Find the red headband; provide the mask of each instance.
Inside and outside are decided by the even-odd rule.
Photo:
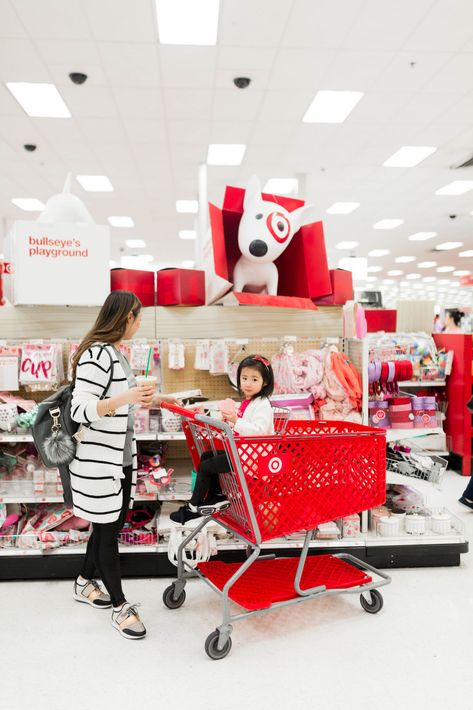
[[[259,355],[256,355],[252,358],[255,360],[259,362],[260,362],[267,367],[269,367],[270,364],[268,360],[263,357]]]

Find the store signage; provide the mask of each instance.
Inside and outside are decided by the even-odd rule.
[[[110,247],[109,227],[90,224],[49,224],[27,221],[16,221],[6,240],[6,257],[10,264],[9,273],[5,272],[5,295],[12,305],[101,305],[110,291],[110,274],[109,269]]]

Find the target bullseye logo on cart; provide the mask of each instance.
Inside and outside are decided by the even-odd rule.
[[[272,457],[269,462],[268,464],[268,468],[270,472],[274,474],[280,472],[282,468],[282,460],[278,457]]]

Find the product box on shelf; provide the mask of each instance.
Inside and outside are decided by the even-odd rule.
[[[110,234],[108,227],[91,224],[59,223],[46,223],[23,220],[17,220],[5,240],[5,256],[10,268],[4,275],[5,296],[12,305],[52,305],[93,306],[102,304],[110,290],[109,278]]]
[[[143,306],[155,306],[155,282],[156,276],[155,272],[142,270],[116,268],[111,270],[110,275],[110,291],[121,290],[127,290],[133,292],[140,300]]]
[[[281,255],[275,262],[279,274],[278,295],[311,299],[331,292],[331,287],[322,222],[316,222],[301,227]],[[224,295],[232,286],[234,268],[241,255],[238,244],[238,230],[243,211],[245,189],[228,186],[226,190],[222,209],[212,204],[209,205],[211,237],[204,250],[208,278],[207,289],[207,303],[211,303]],[[304,200],[262,193],[262,199],[282,206],[290,212],[304,205]]]
[[[354,297],[353,282],[353,276],[351,271],[340,269],[331,269],[330,271],[331,293],[314,299],[317,304],[324,305],[344,305],[347,301],[351,301]]]
[[[157,274],[157,305],[164,306],[182,305],[193,306],[198,306],[205,305],[205,272],[202,270],[174,268],[160,270]]]

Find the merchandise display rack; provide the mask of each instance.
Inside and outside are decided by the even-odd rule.
[[[362,419],[368,422],[368,342],[342,338],[341,307],[326,307],[313,312],[290,309],[239,307],[164,308],[145,308],[140,337],[154,339],[178,338],[188,342],[192,339],[233,338],[236,343],[246,338],[251,340],[251,346],[269,355],[277,351],[283,338],[287,335],[299,340],[295,348],[307,346],[307,340],[324,342],[337,339],[341,350],[347,353],[362,375]],[[468,550],[468,544],[461,530],[454,530],[451,534],[428,539],[424,537],[381,538],[367,530],[366,513],[362,518],[362,534],[357,539],[315,540],[310,545],[311,554],[347,551],[377,567],[424,566],[451,566],[460,564],[460,555]],[[2,337],[6,340],[25,340],[25,334],[30,337],[79,339],[95,316],[95,309],[75,308],[34,309],[24,308],[2,309]],[[84,545],[65,547],[46,552],[14,548],[0,548],[0,580],[73,577],[77,572],[84,549]],[[159,542],[154,545],[120,545],[123,576],[173,576],[176,568],[168,561],[166,543]],[[163,368],[163,390],[169,392],[199,387],[192,366],[182,371],[173,371]],[[184,433],[167,434],[160,432],[156,434],[137,434],[137,441],[169,441],[172,446],[172,454],[183,460],[188,456]],[[298,540],[277,540],[264,544],[265,550],[276,555],[291,556],[297,554],[303,542]],[[245,546],[222,539],[217,543],[219,558],[229,561],[243,560],[245,556]],[[206,373],[207,382],[212,381],[215,388],[209,393],[205,387],[203,393],[211,398],[221,398],[235,394],[225,377],[213,377]],[[443,431],[439,427],[434,429],[388,431],[388,441],[422,436]],[[0,443],[31,442],[33,438],[27,434],[2,434]],[[181,494],[164,494],[155,498],[144,496],[136,499],[141,501],[164,500],[185,500],[188,496]],[[414,485],[418,482],[399,476],[404,484]],[[41,502],[46,498],[30,496],[34,502]],[[13,502],[13,497],[4,496],[3,501]],[[59,496],[51,496],[51,501],[60,501]],[[31,502],[26,496],[20,502]],[[166,360],[166,348],[161,356]],[[188,359],[193,362],[193,352]]]

